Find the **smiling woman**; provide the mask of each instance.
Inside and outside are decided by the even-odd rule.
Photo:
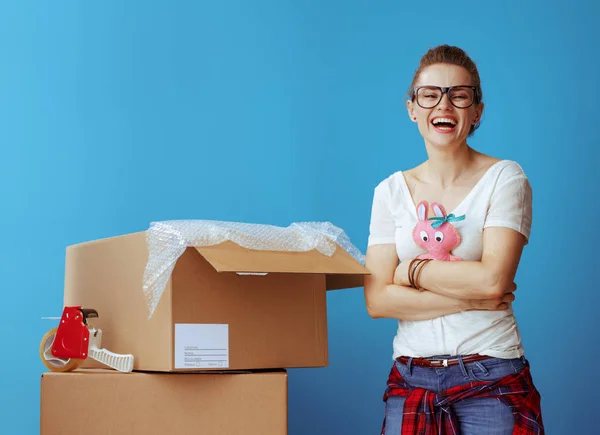
[[[406,104],[413,121],[419,125],[419,129],[426,141],[434,141],[438,146],[455,142],[460,138],[472,135],[479,126],[479,121],[482,115],[484,104],[481,100],[482,93],[479,83],[479,77],[473,80],[473,74],[466,68],[460,65],[439,63],[435,63],[422,69],[415,78],[415,83],[411,90],[411,98]],[[429,134],[432,132],[442,134],[443,136]]]
[[[482,154],[469,146],[466,140],[479,126],[484,107],[479,76],[474,62],[459,47],[439,46],[424,55],[410,87],[407,108],[411,120],[416,123],[425,143],[428,159],[417,167],[392,174],[375,187],[366,264],[372,273],[365,281],[365,296],[368,312],[374,318],[398,318],[398,329],[393,342],[394,359],[385,394],[386,408],[382,435],[396,435],[410,433],[480,435],[544,434],[539,394],[534,385],[511,304],[516,286],[513,282],[524,246],[528,243],[531,227],[531,186],[519,163]]]

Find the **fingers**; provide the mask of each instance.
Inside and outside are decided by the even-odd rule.
[[[501,301],[504,302],[513,302],[515,299],[515,295],[512,293],[507,293],[502,297]]]
[[[497,303],[495,310],[505,310],[509,308],[509,303],[513,302],[515,299],[515,295],[512,293],[507,293],[503,295],[503,296]]]
[[[505,310],[509,308],[509,304],[515,300],[515,295],[512,293],[506,293],[499,299],[495,299],[490,301],[489,310]]]
[[[489,310],[493,311],[500,310],[505,310],[509,308],[509,304],[516,299],[515,295],[511,292],[509,292],[504,294],[501,298],[489,299],[476,299],[470,301],[472,309],[479,310]]]

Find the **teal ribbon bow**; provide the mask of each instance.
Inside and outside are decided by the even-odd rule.
[[[461,221],[465,219],[465,215],[464,215],[457,217],[453,214],[452,213],[447,216],[443,217],[432,217],[428,219],[435,222],[432,223],[432,228],[436,229],[446,222],[457,222]]]

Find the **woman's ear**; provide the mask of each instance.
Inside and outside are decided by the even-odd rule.
[[[416,117],[414,104],[411,100],[407,100],[406,105],[409,117],[410,117],[411,121],[416,122],[417,122],[417,117]]]
[[[482,102],[477,105],[475,119],[474,117],[473,124],[474,125],[475,125],[481,121],[482,116],[484,108],[484,103]]]

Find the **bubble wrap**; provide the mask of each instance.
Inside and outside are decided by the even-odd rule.
[[[329,257],[335,252],[336,244],[345,250],[361,264],[365,265],[365,257],[352,243],[343,230],[328,222],[308,222],[294,223],[285,228],[270,225],[204,220],[176,220],[151,223],[146,233],[146,237],[149,255],[143,278],[143,291],[149,311],[149,318],[152,316],[168,282],[178,259],[183,254],[187,247],[216,245],[225,241],[230,241],[249,249],[279,251],[308,251],[314,249]]]

